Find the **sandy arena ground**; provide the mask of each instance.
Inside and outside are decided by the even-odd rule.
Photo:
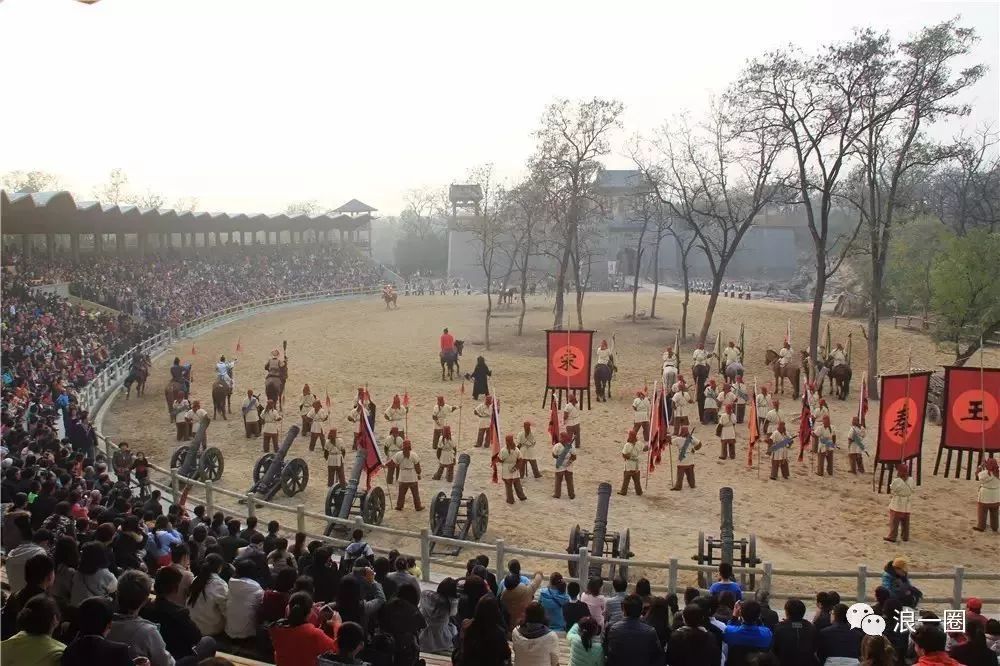
[[[294,405],[306,381],[321,398],[327,389],[333,401],[331,424],[344,434],[352,431],[346,418],[356,387],[366,382],[381,414],[395,393],[411,395],[410,433],[425,468],[420,492],[425,505],[445,483],[429,480],[437,465],[430,447],[432,406],[438,394],[459,405],[459,382],[441,383],[436,341],[444,325],[466,342],[462,369],[471,372],[477,355],[484,354],[493,372],[492,389],[502,398],[504,430],[512,433],[528,418],[543,437],[548,414],[541,405],[545,373],[545,339],[541,331],[551,324],[551,299],[530,298],[524,337],[516,337],[516,310],[498,312],[492,323],[492,350],[483,347],[483,296],[401,297],[399,310],[388,311],[375,299],[303,306],[279,311],[215,329],[194,341],[198,353],[192,357],[190,340],[156,361],[144,399],[116,400],[109,410],[102,429],[115,441],[126,440],[164,467],[175,442],[162,395],[168,366],[175,354],[194,362],[194,396],[209,406],[213,365],[221,352],[231,357],[239,337],[243,347],[236,370],[237,396],[248,387],[261,391],[267,353],[287,338],[290,373],[288,395]],[[959,564],[972,571],[997,571],[1000,536],[972,532],[977,483],[932,476],[941,429],[927,423],[923,452],[923,483],[917,494],[909,544],[885,543],[887,496],[872,493],[871,475],[851,476],[844,449],[836,451],[835,477],[817,477],[808,463],[793,462],[790,481],[769,482],[766,456],[759,471],[746,468],[746,426],[740,427],[736,461],[719,461],[714,429],[700,427],[697,434],[706,442],[696,461],[697,489],[670,493],[666,464],[650,476],[644,497],[612,495],[609,530],[631,529],[632,548],[639,560],[689,559],[696,549],[698,531],[718,535],[720,486],[734,487],[736,537],[757,533],[758,554],[778,568],[843,570],[863,564],[878,572],[893,556],[907,555],[913,570],[946,570]],[[464,402],[461,449],[473,456],[466,492],[486,492],[492,508],[486,542],[503,536],[511,545],[564,552],[572,524],[592,529],[598,482],[610,481],[617,491],[621,481],[620,449],[631,420],[630,402],[636,389],[658,378],[661,350],[672,341],[680,316],[680,294],[660,294],[657,320],[629,323],[630,294],[587,295],[584,325],[596,329],[595,342],[616,332],[619,372],[609,403],[594,403],[583,419],[583,446],[576,464],[576,501],[552,499],[552,460],[539,459],[545,478],[525,481],[529,501],[507,507],[501,485],[490,484],[489,454],[473,448],[476,427],[470,386]],[[764,349],[781,345],[786,319],[791,319],[794,347],[801,350],[808,338],[808,310],[806,305],[721,299],[710,338],[720,326],[724,342],[738,335],[740,322],[746,322],[747,380],[763,384],[772,378],[763,362]],[[222,486],[243,492],[249,487],[250,470],[261,452],[260,442],[245,439],[238,409],[228,422],[215,421],[208,432],[211,444],[223,448],[226,460]],[[925,336],[892,328],[883,326],[881,367],[887,372],[902,371],[911,348],[915,366],[931,368],[951,360]],[[831,400],[834,428],[843,433],[857,407],[857,386],[867,356],[860,321],[831,318],[834,341],[846,342],[848,332],[854,332],[852,393],[847,402]],[[308,453],[305,438],[298,439],[292,454],[308,459],[312,476],[304,496],[274,500],[322,512],[326,471],[321,453]],[[415,513],[409,503],[403,513],[388,509],[384,525],[415,530],[428,526],[428,512]],[[775,589],[815,590],[819,586],[853,592],[853,581],[793,581],[776,579]],[[699,329],[707,297],[692,296],[688,328]],[[936,594],[951,594],[950,583],[925,581],[923,588]],[[689,371],[692,342],[681,350],[684,369]],[[993,350],[985,356],[987,366],[1000,366],[1000,354]],[[986,583],[970,583],[967,591],[988,594]],[[785,411],[798,414],[799,406],[786,395]],[[649,308],[650,293],[640,294],[640,308]],[[297,420],[292,407],[285,423]],[[414,542],[398,544],[413,552]]]

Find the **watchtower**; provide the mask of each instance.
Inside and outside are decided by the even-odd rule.
[[[462,251],[470,239],[470,234],[463,229],[462,221],[479,216],[480,212],[480,204],[483,198],[482,187],[478,184],[450,184],[449,189],[449,200],[452,208],[448,231],[448,260],[447,277],[451,278],[460,276],[468,278],[474,270],[469,258],[470,253]],[[473,257],[477,254],[472,252]]]

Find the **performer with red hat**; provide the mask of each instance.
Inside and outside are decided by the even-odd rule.
[[[394,459],[396,454],[401,452],[406,433],[394,425],[390,430],[389,435],[384,442],[384,450],[386,455],[387,483],[393,484],[397,469]]]
[[[397,500],[395,508],[398,512],[403,510],[407,491],[412,494],[415,510],[419,512],[423,510],[419,494],[419,483],[421,472],[419,457],[416,453],[412,452],[412,446],[409,439],[404,439],[402,450],[393,457],[393,461],[397,466],[399,477]]]
[[[474,415],[479,418],[479,425],[475,448],[488,447],[487,436],[492,418],[492,405],[493,399],[491,395],[486,394],[482,403],[478,404],[473,411]]]
[[[575,448],[578,449],[582,447],[581,424],[581,412],[577,405],[577,399],[575,394],[570,393],[566,404],[563,408],[563,415],[566,431],[573,437]]]
[[[710,379],[704,391],[704,405],[702,415],[702,420],[703,424],[715,424],[718,420],[718,398],[717,385],[715,379]]]
[[[687,478],[688,484],[691,489],[695,489],[694,453],[700,449],[702,445],[701,441],[690,433],[687,426],[681,426],[679,435],[671,437],[671,442],[678,445],[678,453],[675,477],[675,485],[671,488],[672,492],[682,490],[684,478]]]
[[[303,386],[299,407],[299,411],[302,421],[302,426],[300,436],[305,436],[311,433],[311,422],[308,417],[313,405],[317,398],[312,392],[308,383]]]
[[[784,422],[785,418],[780,409],[780,401],[776,398],[771,401],[771,409],[767,410],[764,419],[764,426],[762,432],[766,435],[775,429],[779,422]]]
[[[760,433],[768,434],[767,425],[768,427],[767,415],[769,408],[770,400],[768,396],[768,392],[766,386],[761,386],[756,396],[756,410],[758,421],[758,429]]]
[[[680,377],[674,386],[674,393],[671,399],[673,407],[673,431],[674,435],[678,434],[682,428],[686,428],[689,424],[688,410],[693,401],[687,389],[684,377]]]
[[[813,440],[815,449],[818,454],[817,461],[817,468],[816,473],[820,476],[824,476],[824,465],[827,474],[833,476],[833,454],[836,447],[836,435],[832,429],[829,416],[825,416],[822,420],[814,429],[813,434]]]
[[[390,426],[395,426],[400,429],[405,429],[405,421],[408,410],[408,406],[405,407],[401,405],[400,395],[393,395],[391,406],[385,410],[384,415],[385,420],[388,421]]]
[[[632,404],[633,414],[633,429],[637,432],[642,431],[643,435],[643,442],[648,442],[650,427],[650,402],[644,390],[638,390]]]
[[[261,415],[263,424],[262,428],[263,438],[263,450],[266,454],[269,449],[269,444],[273,447],[273,451],[277,453],[279,444],[278,441],[278,434],[279,424],[283,419],[281,411],[276,405],[274,400],[268,400],[265,408]]]
[[[771,467],[770,480],[777,480],[779,470],[784,479],[789,479],[788,453],[794,442],[794,438],[787,434],[784,421],[778,423],[776,429],[770,436],[771,445],[768,448],[768,452],[771,457]]]
[[[727,458],[736,459],[735,448],[736,437],[735,418],[733,414],[733,405],[729,404],[725,408],[723,412],[719,417],[719,421],[717,427],[717,435],[720,437],[721,447],[719,459],[724,460]]]
[[[523,421],[523,430],[517,434],[516,443],[520,452],[521,463],[520,467],[522,479],[527,475],[527,469],[530,465],[532,471],[533,477],[537,479],[542,477],[537,464],[537,459],[535,450],[536,444],[535,437],[531,430],[531,421]]]
[[[897,477],[893,479],[889,487],[889,493],[891,497],[889,507],[889,534],[883,539],[890,542],[896,542],[900,531],[902,540],[905,542],[909,540],[910,517],[912,498],[916,490],[916,485],[909,473],[909,467],[904,462],[896,465]]]
[[[573,464],[577,458],[572,435],[568,432],[562,432],[559,436],[559,441],[552,448],[552,456],[555,462],[555,485],[553,498],[560,499],[563,482],[565,480],[568,492],[569,499],[575,499],[575,493],[573,479]]]
[[[850,464],[850,471],[852,474],[865,473],[863,460],[863,456],[867,451],[867,445],[865,440],[866,434],[866,429],[860,425],[860,420],[856,415],[852,419],[852,425],[848,432],[848,456]],[[829,418],[827,415],[823,418]]]
[[[432,445],[436,448],[438,441],[442,434],[444,426],[449,425],[450,415],[458,408],[445,402],[444,396],[438,396],[436,404],[432,412],[432,420],[435,425],[433,433],[433,440]]]
[[[310,432],[309,451],[313,451],[317,440],[321,440],[321,444],[325,445],[325,424],[329,418],[329,414],[320,400],[316,399],[312,404],[311,408],[307,416],[310,423]]]
[[[434,481],[442,479],[442,474],[446,472],[446,479],[449,483],[453,481],[457,447],[453,440],[450,426],[445,426],[442,430],[442,436],[438,442],[434,447],[439,464],[437,472],[433,476]]]
[[[747,402],[750,397],[743,380],[743,376],[737,376],[733,388],[732,392],[735,397],[735,401],[736,409],[735,409],[737,424],[743,424],[744,422]]]
[[[501,468],[501,477],[505,485],[506,499],[507,504],[514,504],[514,493],[521,502],[527,499],[523,489],[520,476],[521,464],[521,451],[516,447],[514,436],[508,434],[505,438],[505,445],[497,455]]]
[[[996,533],[1000,527],[1000,466],[996,458],[988,458],[978,469],[977,478],[979,482],[979,488],[977,502],[977,525],[972,529],[981,532],[986,531],[987,518],[989,518],[990,528]]]
[[[624,466],[622,486],[618,494],[627,497],[629,484],[631,481],[635,487],[636,495],[641,496],[643,493],[641,485],[640,462],[640,457],[644,446],[637,441],[637,433],[635,429],[631,429],[628,433],[627,440],[622,449],[621,454],[624,461]]]
[[[332,486],[336,483],[346,486],[344,467],[345,448],[339,443],[337,436],[337,430],[333,428],[328,431],[326,440],[322,445],[323,454],[326,459],[328,472],[328,487]]]

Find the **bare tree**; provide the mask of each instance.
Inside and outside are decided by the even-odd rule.
[[[582,303],[583,299],[580,258],[587,253],[581,253],[579,245],[579,228],[586,215],[589,201],[593,201],[592,192],[594,177],[599,166],[597,159],[609,153],[608,134],[619,125],[624,106],[617,100],[596,98],[574,103],[566,99],[559,100],[549,105],[543,115],[540,128],[536,132],[538,144],[536,155],[532,161],[535,169],[541,173],[547,190],[546,197],[553,226],[549,238],[559,248],[553,252],[557,261],[556,292],[553,328],[561,328],[564,311],[564,301],[568,271],[573,268],[577,290],[578,321],[582,321]],[[585,270],[589,273],[589,264]]]
[[[149,189],[142,193],[137,193],[132,195],[133,202],[140,208],[147,209],[158,209],[164,206],[165,200],[164,196]]]
[[[446,191],[441,188],[422,187],[408,191],[404,198],[406,205],[400,216],[404,231],[412,234],[422,241],[441,233],[447,227],[448,213],[450,209]]]
[[[691,230],[689,225],[685,220],[671,217],[664,217],[665,223],[658,227],[658,244],[661,233],[666,233],[674,239],[678,254],[683,284],[684,294],[682,304],[682,314],[680,330],[681,339],[687,337],[687,321],[690,296],[690,266],[689,259],[691,251],[698,241],[698,236]],[[654,314],[655,312],[655,289],[654,291]]]
[[[301,200],[289,203],[284,210],[285,214],[289,216],[305,215],[307,216],[312,215],[323,209],[318,200]]]
[[[476,183],[481,187],[483,195],[479,205],[478,213],[471,222],[463,224],[463,230],[470,232],[478,246],[478,260],[485,276],[487,305],[484,328],[485,346],[488,351],[491,345],[490,330],[493,303],[492,298],[493,283],[492,278],[495,270],[498,253],[503,254],[504,240],[509,238],[508,231],[509,199],[507,189],[497,180],[492,163],[488,163],[470,170],[468,179],[470,183]]]
[[[651,223],[656,224],[657,217],[662,214],[661,203],[654,193],[648,190],[644,190],[629,198],[630,208],[633,219],[641,224],[636,245],[636,254],[635,273],[633,277],[632,294],[632,320],[635,324],[637,313],[637,297],[643,256],[645,251],[644,244],[645,237]],[[659,248],[659,241],[656,245],[657,255]]]
[[[953,159],[944,164],[928,177],[926,191],[923,197],[926,209],[951,228],[959,235],[965,235],[970,229],[985,228],[991,233],[1000,229],[1000,156],[997,151],[1000,135],[990,125],[979,129],[971,136],[961,134],[954,140],[958,149]]]
[[[58,190],[62,187],[57,175],[41,170],[32,170],[30,171],[11,171],[3,175],[2,180],[3,188],[13,193],[33,193]]]
[[[510,194],[510,223],[509,230],[512,242],[502,245],[512,267],[520,273],[520,311],[518,321],[517,336],[523,335],[523,325],[526,312],[526,302],[531,258],[537,255],[538,236],[545,221],[544,214],[545,210],[544,193],[538,182],[534,178],[530,178],[513,189]]]
[[[172,205],[172,209],[179,213],[184,212],[192,212],[198,209],[199,203],[199,199],[196,197],[183,197],[175,200]]]
[[[94,188],[93,193],[96,199],[103,203],[112,204],[131,203],[134,201],[134,197],[128,187],[128,177],[122,168],[116,168],[111,170],[109,177],[107,182]]]

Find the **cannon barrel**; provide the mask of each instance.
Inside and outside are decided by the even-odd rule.
[[[471,462],[471,456],[465,452],[459,455],[455,477],[452,488],[451,493],[446,520],[443,526],[442,535],[450,538],[454,536],[455,530],[455,526],[461,501],[464,493],[464,487],[469,466]]]
[[[299,425],[291,425],[288,430],[282,443],[261,480],[251,488],[251,492],[262,492],[274,485],[279,477],[283,463],[283,461],[300,430]]]
[[[598,501],[595,515],[594,528],[591,541],[591,548],[592,554],[603,557],[605,541],[607,530],[609,510],[612,487],[610,483],[603,482],[598,485]],[[599,567],[596,567],[599,575]]]
[[[207,433],[207,428],[212,419],[205,415],[200,423],[198,430],[193,439],[187,448],[185,457],[178,471],[178,475],[188,478],[193,478],[198,469],[198,461]]]
[[[720,535],[722,548],[721,551],[721,557],[723,562],[733,564],[734,537],[733,516],[733,489],[730,487],[722,487],[719,492],[721,504],[721,520]]]
[[[344,494],[340,504],[338,518],[345,519],[350,518],[350,511],[357,493],[361,473],[364,468],[367,456],[367,449],[359,447],[356,452],[354,463],[351,472]]]

